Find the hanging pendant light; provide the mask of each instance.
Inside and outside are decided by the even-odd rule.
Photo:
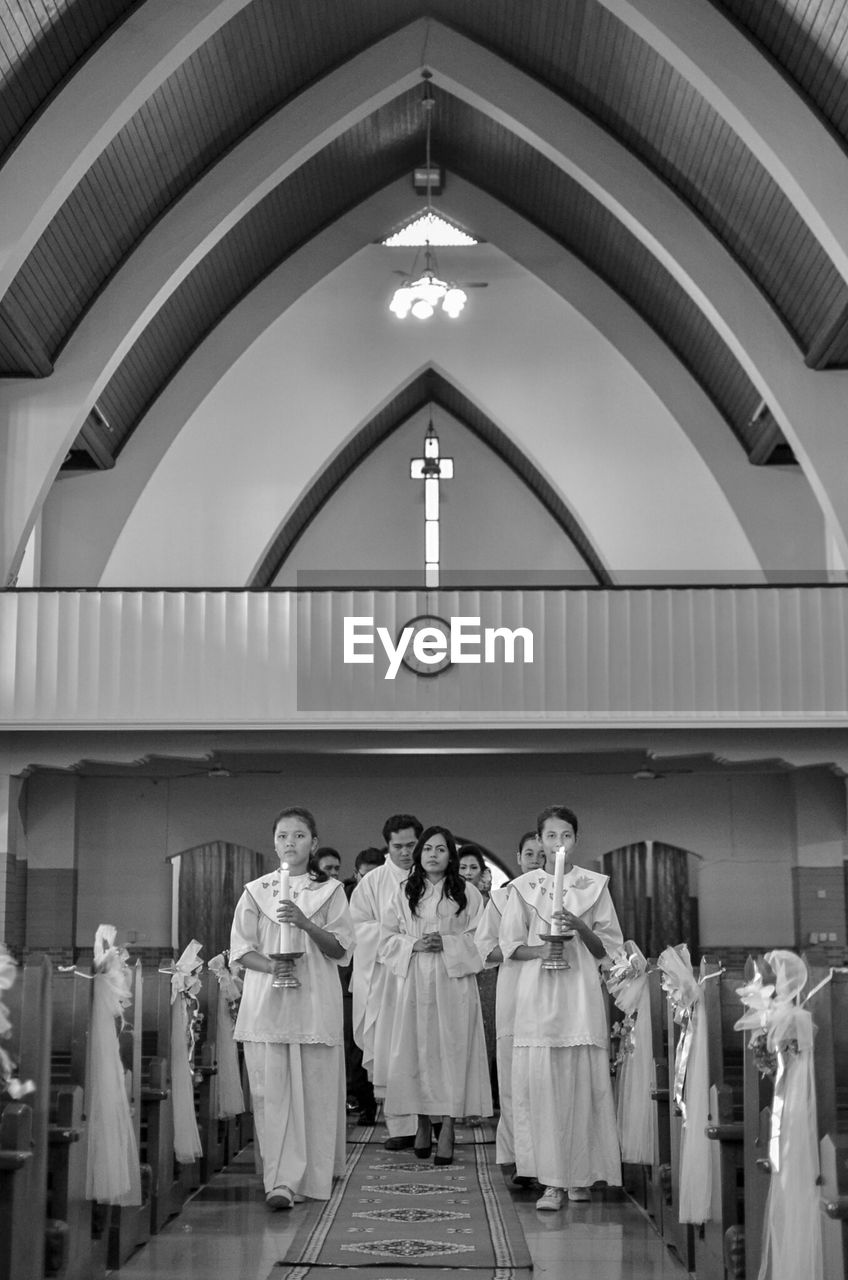
[[[450,318],[457,318],[467,302],[466,293],[458,285],[440,278],[435,252],[428,239],[425,245],[423,273],[419,276],[409,275],[395,291],[389,306],[390,311],[401,320],[410,314],[420,320],[429,319],[439,308]],[[425,170],[426,176],[426,218],[435,219],[432,203],[431,118],[435,103],[429,86],[429,72],[425,72],[425,86],[422,104],[425,120],[426,154]]]

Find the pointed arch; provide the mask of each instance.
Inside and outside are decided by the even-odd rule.
[[[599,585],[611,586],[613,579],[587,535],[567,505],[537,468],[495,423],[467,396],[431,365],[408,382],[362,426],[332,458],[275,533],[250,579],[249,586],[263,589],[273,583],[289,554],[308,527],[355,468],[399,427],[423,408],[432,404],[441,407],[490,448],[531,491],[578,551]]]

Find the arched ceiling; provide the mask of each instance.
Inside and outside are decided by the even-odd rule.
[[[820,0],[677,0],[526,0],[363,1],[353,7],[331,0],[127,4],[114,0],[1,0],[0,22],[0,396],[6,440],[3,568],[14,569],[28,531],[60,466],[111,467],[175,375],[247,294],[330,225],[366,204],[372,208],[422,161],[421,70],[433,72],[433,155],[448,171],[442,206],[449,212],[452,179],[478,189],[580,260],[628,305],[707,395],[741,448],[739,466],[800,462],[838,541],[848,529],[848,482],[839,466],[848,361],[848,167],[848,56],[842,40],[848,5]],[[375,239],[396,219],[387,195],[385,225],[373,225]]]

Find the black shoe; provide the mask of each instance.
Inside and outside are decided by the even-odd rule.
[[[430,1120],[420,1122],[414,1140],[414,1153],[415,1157],[421,1160],[425,1160],[429,1158],[432,1152],[432,1126]]]
[[[447,1143],[443,1144],[441,1141],[441,1132],[438,1134],[439,1138],[436,1155],[434,1157],[434,1165],[443,1166],[452,1164],[454,1151],[454,1130],[452,1125],[450,1132],[450,1154],[447,1155],[439,1153],[439,1147],[443,1148]]]
[[[362,1126],[373,1126],[376,1122],[376,1109],[368,1109],[359,1111],[358,1124]]]
[[[413,1148],[415,1144],[415,1135],[405,1135],[403,1136],[390,1137],[384,1141],[384,1149],[388,1151],[395,1151]]]

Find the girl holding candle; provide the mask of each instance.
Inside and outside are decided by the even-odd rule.
[[[417,1158],[430,1156],[434,1129],[437,1137],[436,1164],[452,1163],[455,1118],[469,1114],[491,1116],[492,1104],[481,1011],[475,975],[483,966],[473,938],[484,906],[479,892],[460,875],[456,843],[448,828],[433,825],[423,832],[415,847],[410,877],[396,888],[384,911],[378,959],[398,980],[397,1005],[392,1028],[385,1107],[388,1113],[419,1116],[414,1148]]]
[[[523,1178],[535,1176],[546,1189],[535,1207],[541,1210],[561,1209],[567,1189],[569,1200],[590,1200],[589,1188],[596,1180],[619,1186],[621,1180],[620,1159],[610,1075],[606,1000],[599,973],[599,961],[621,949],[623,938],[604,875],[574,865],[571,858],[578,832],[577,816],[565,806],[553,806],[540,813],[537,829],[546,857],[546,870],[531,870],[514,880],[503,914],[499,938],[503,958],[519,962],[513,1031],[512,1094],[516,1174]],[[550,956],[551,943],[544,935],[564,935],[568,969],[542,969],[542,961]]]
[[[247,972],[233,1038],[243,1041],[253,1105],[256,1138],[261,1157],[267,1205],[272,1209],[286,1209],[302,1198],[329,1199],[333,1177],[342,1173],[345,1159],[345,1081],[341,986],[336,969],[349,961],[355,938],[343,884],[309,865],[310,856],[318,846],[316,820],[306,808],[289,807],[277,815],[272,828],[280,870],[247,884],[234,912],[229,962],[238,961]],[[277,988],[272,985],[281,965],[273,956],[293,952],[303,953],[296,963],[297,987]]]

